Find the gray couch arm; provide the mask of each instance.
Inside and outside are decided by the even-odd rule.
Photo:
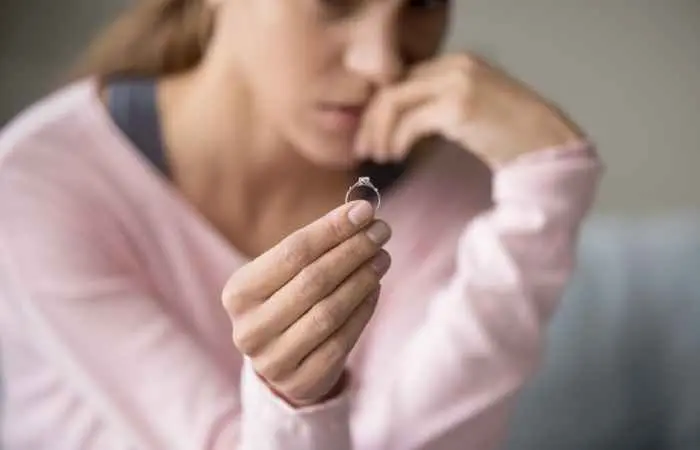
[[[544,367],[520,397],[512,424],[507,448],[514,450],[601,450],[649,449],[700,450],[700,216],[687,216],[645,221],[595,219],[590,221],[583,233],[577,274],[551,327]]]

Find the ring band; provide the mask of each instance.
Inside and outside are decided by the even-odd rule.
[[[361,188],[365,188],[369,189],[373,192],[376,197],[376,203],[375,210],[379,209],[381,201],[381,197],[378,189],[372,184],[370,177],[359,177],[358,179],[348,190],[345,197],[345,203],[349,203],[351,193],[356,189]]]

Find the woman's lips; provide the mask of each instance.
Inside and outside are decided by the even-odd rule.
[[[335,131],[342,132],[354,132],[358,129],[365,109],[364,105],[340,104],[323,104],[318,107],[320,117],[323,124],[327,127]]]

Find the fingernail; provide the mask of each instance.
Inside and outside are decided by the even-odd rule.
[[[367,229],[366,234],[371,241],[378,245],[382,245],[389,239],[391,235],[391,231],[387,224],[381,221],[377,221],[371,226]]]
[[[352,207],[348,213],[348,217],[351,223],[352,223],[356,226],[360,226],[365,224],[373,217],[374,213],[374,209],[371,204],[367,201],[358,201],[358,203]]]
[[[389,268],[391,263],[391,259],[388,253],[384,252],[380,252],[372,261],[371,264],[372,268],[376,271],[378,275],[382,276],[387,272]]]

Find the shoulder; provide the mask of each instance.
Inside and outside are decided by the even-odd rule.
[[[3,217],[0,231],[7,228],[33,209],[35,213],[47,215],[52,211],[61,210],[75,212],[76,200],[81,197],[80,192],[88,192],[86,171],[82,170],[86,164],[85,149],[89,145],[89,127],[85,119],[93,106],[90,100],[92,86],[90,82],[84,81],[66,87],[30,106],[7,125],[0,133],[0,213]]]
[[[60,90],[31,106],[11,122],[0,134],[0,245],[7,258],[12,258],[15,270],[42,266],[47,270],[59,271],[67,268],[69,262],[76,267],[87,267],[94,264],[96,257],[112,259],[123,221],[122,204],[118,184],[125,184],[118,177],[119,158],[109,156],[114,148],[104,143],[107,128],[93,115],[101,114],[99,101],[92,81],[81,81]]]
[[[68,137],[76,130],[81,129],[80,118],[95,107],[95,98],[93,97],[96,87],[93,80],[85,79],[64,87],[43,98],[28,107],[7,124],[0,132],[0,168],[4,165],[18,153],[38,142],[48,139],[57,143],[61,142],[61,137]]]
[[[14,210],[26,211],[31,203],[39,205],[47,211],[53,210],[74,211],[82,208],[88,217],[110,208],[129,187],[148,173],[147,166],[130,152],[129,143],[109,117],[109,113],[100,100],[97,83],[92,79],[84,79],[60,89],[29,107],[0,131],[0,214],[5,215]],[[129,192],[129,196],[138,196],[138,192]],[[141,182],[133,191],[143,187]]]
[[[97,109],[97,101],[93,96],[93,81],[83,80],[59,90],[28,107],[0,131],[0,195],[14,189],[16,185],[7,181],[20,176],[47,181],[59,181],[57,175],[70,173],[73,178],[80,175],[80,161],[87,154],[86,150],[94,138],[89,137],[95,132],[91,129],[89,118]]]
[[[117,280],[122,285],[135,284],[139,276],[140,263],[128,233],[132,223],[138,224],[138,220],[129,219],[136,211],[122,201],[121,186],[127,184],[113,166],[120,160],[108,157],[115,146],[101,144],[104,134],[92,127],[99,122],[92,117],[96,109],[90,85],[83,82],[65,88],[31,106],[10,123],[0,134],[0,323],[4,333],[10,333],[10,325],[19,333],[18,325],[25,316],[25,308],[55,302],[62,297],[87,299],[104,298],[97,290],[111,288]]]
[[[19,174],[25,175],[48,182],[94,183],[98,179],[94,176],[97,172],[104,175],[108,172],[117,175],[113,178],[129,184],[135,176],[148,174],[148,165],[139,158],[130,141],[113,121],[107,108],[100,99],[99,84],[95,78],[85,78],[64,87],[31,105],[0,130],[0,180]],[[0,182],[0,192],[8,187]]]

